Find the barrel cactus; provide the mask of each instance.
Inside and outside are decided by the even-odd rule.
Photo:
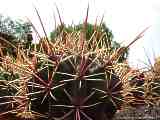
[[[36,54],[37,62],[35,66],[35,75],[29,81],[29,91],[28,96],[34,101],[31,101],[31,109],[43,115],[49,119],[64,119],[70,120],[74,119],[78,120],[85,119],[99,119],[104,120],[104,119],[113,117],[113,116],[117,109],[119,109],[123,100],[121,93],[122,89],[122,84],[120,78],[115,74],[113,65],[116,63],[110,61],[111,57],[104,46],[88,49],[89,41],[85,41],[77,32],[72,34],[67,34],[68,39],[64,42],[59,39],[54,43],[50,43],[46,44],[48,42],[43,42],[44,50],[44,54]],[[42,67],[38,71],[38,67]],[[93,114],[96,112],[98,114]]]
[[[22,120],[26,119],[51,120],[98,120],[96,119],[102,120],[111,119],[116,111],[121,108],[123,102],[123,98],[122,94],[123,88],[122,80],[121,79],[116,72],[115,67],[118,60],[124,52],[133,42],[140,38],[141,34],[130,44],[126,47],[120,48],[113,51],[110,50],[111,44],[107,45],[103,38],[104,38],[105,34],[101,34],[104,35],[98,39],[96,38],[96,34],[98,34],[96,29],[90,40],[86,40],[85,30],[86,30],[87,19],[88,14],[84,23],[84,27],[82,31],[78,31],[71,33],[65,33],[65,31],[61,31],[66,34],[61,34],[53,41],[49,41],[46,37],[41,39],[40,43],[34,46],[39,49],[30,50],[29,52],[20,47],[17,51],[17,58],[12,62],[6,64],[14,66],[13,71],[19,74],[18,78],[10,81],[6,81],[5,87],[9,85],[14,89],[14,94],[6,96],[1,96],[0,99],[6,98],[8,99],[7,103],[0,100],[0,105],[11,106],[11,108],[7,111],[2,112],[0,115],[10,114],[14,114],[16,118]]]
[[[139,70],[133,70],[132,73],[130,81],[129,79],[129,84],[131,88],[130,93],[132,94],[128,95],[131,97],[132,95],[132,101],[131,99],[130,105],[136,107],[141,107],[145,105],[150,106],[160,105],[159,104],[159,98],[160,94],[159,89],[160,91],[159,76],[159,59],[158,57],[155,61],[154,65],[149,68],[149,69],[141,71]]]
[[[5,112],[9,113],[13,113],[20,119],[53,119],[61,119],[70,120],[74,119],[79,120],[86,119],[90,120],[99,119],[103,120],[107,118],[111,118],[114,114],[120,107],[123,99],[121,94],[122,88],[122,84],[120,78],[115,74],[113,66],[115,62],[110,60],[113,59],[113,56],[111,57],[108,52],[106,46],[103,46],[103,41],[101,40],[95,41],[94,43],[102,42],[102,46],[95,47],[95,43],[93,49],[88,49],[89,41],[87,41],[82,37],[84,33],[79,34],[78,32],[71,34],[67,34],[67,38],[66,41],[61,41],[60,37],[54,42],[50,42],[45,39],[39,44],[42,44],[39,50],[41,52],[35,51],[31,51],[30,55],[25,56],[25,51],[21,50],[20,51],[17,56],[21,61],[17,60],[11,63],[7,63],[14,65],[19,74],[19,78],[10,81],[5,85],[14,85],[14,95],[2,96],[0,99],[7,97],[9,101],[4,103],[2,101],[1,105],[9,105],[12,106],[10,110]],[[98,114],[93,114],[96,112]]]

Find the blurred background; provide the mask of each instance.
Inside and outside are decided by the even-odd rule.
[[[65,24],[77,24],[82,23],[86,15],[86,10],[89,3],[89,23],[95,23],[96,19],[100,22],[103,16],[105,16],[103,20],[106,24],[112,31],[114,36],[114,40],[121,43],[122,45],[126,45],[132,41],[137,35],[147,27],[150,27],[145,33],[143,38],[131,46],[129,53],[129,57],[128,61],[131,66],[136,68],[140,68],[145,67],[151,63],[153,64],[156,57],[160,56],[160,39],[159,41],[160,35],[160,1],[158,0],[99,0],[43,0],[0,0],[0,13],[4,16],[9,16],[13,19],[19,19],[26,20],[26,18],[29,18],[35,26],[40,34],[43,36],[44,34],[34,8],[35,7],[37,8],[42,18],[46,30],[48,34],[55,28],[55,17],[56,19],[56,24],[60,24],[59,23],[58,15],[56,9],[56,5],[58,6],[62,19]],[[34,32],[33,35],[34,37]]]

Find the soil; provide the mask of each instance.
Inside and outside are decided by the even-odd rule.
[[[150,107],[144,106],[137,108],[128,108],[124,110],[118,111],[114,116],[113,120],[160,120],[160,107],[154,106]]]

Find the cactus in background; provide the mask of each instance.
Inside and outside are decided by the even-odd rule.
[[[150,66],[152,67],[148,70],[138,71],[140,70],[131,70],[131,73],[129,78],[132,78],[129,81],[129,85],[130,89],[129,91],[128,98],[130,99],[129,105],[136,107],[141,107],[145,105],[150,106],[159,105],[159,98],[160,94],[159,90],[160,86],[159,81],[159,59],[158,57],[155,61],[154,66]]]
[[[147,96],[151,96],[149,97],[153,99],[151,99],[153,103],[158,105],[160,104],[159,101],[160,91],[159,93],[160,89],[160,71],[159,73],[160,67],[160,59],[159,57],[155,59],[155,62],[153,66],[150,71],[149,70],[147,76],[149,84],[146,85],[146,86],[148,85],[148,90],[149,88],[147,95]]]

